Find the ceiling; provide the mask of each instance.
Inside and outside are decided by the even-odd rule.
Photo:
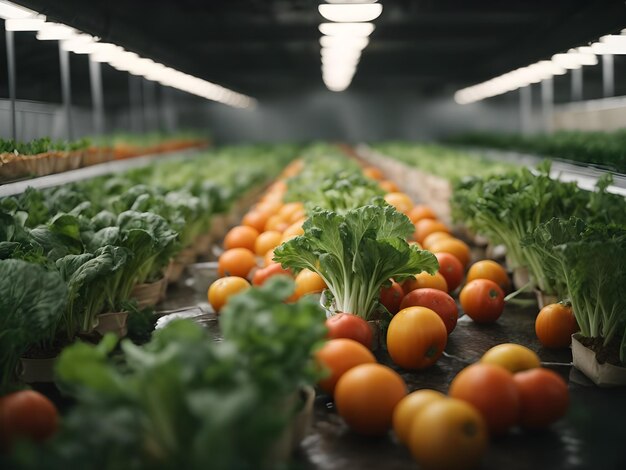
[[[321,0],[71,0],[13,0],[49,16],[49,20],[62,22],[175,68],[256,97],[271,93],[296,93],[324,89],[320,69],[318,24],[323,21],[316,9]],[[384,12],[375,22],[376,29],[362,57],[352,87],[364,91],[386,87],[433,93],[452,93],[456,88],[475,83],[587,42],[626,26],[626,7],[622,0],[383,0]],[[56,43],[35,41],[33,33],[17,33],[18,89],[29,98],[60,101],[59,67]],[[76,101],[88,100],[89,88],[86,58],[74,56],[72,62]],[[105,71],[105,88],[116,91],[120,100],[127,95],[127,76],[108,67]],[[6,97],[6,79],[0,78],[0,92]],[[4,53],[0,65],[4,66]]]

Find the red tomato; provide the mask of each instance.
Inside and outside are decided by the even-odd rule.
[[[542,345],[549,348],[567,348],[571,343],[571,336],[579,330],[578,326],[571,307],[558,303],[545,306],[539,313],[536,319],[535,326],[535,330],[538,338]]]
[[[256,286],[260,286],[271,277],[277,275],[284,275],[292,277],[291,272],[287,269],[283,269],[280,263],[273,263],[262,269],[258,269],[255,273],[253,277],[252,284]]]
[[[519,392],[521,401],[520,424],[528,428],[544,428],[561,418],[566,414],[569,404],[569,394],[567,384],[558,374],[550,370],[541,367],[514,374],[514,380]]]
[[[373,333],[367,321],[356,315],[345,313],[339,313],[331,317],[326,320],[326,326],[328,329],[328,337],[332,339],[343,338],[347,338],[352,339],[362,344],[369,349],[372,347]]]
[[[59,419],[57,409],[51,401],[39,392],[27,390],[12,393],[0,399],[0,448],[8,449],[16,439],[25,438],[35,441],[43,441],[49,438],[57,431]]]
[[[477,323],[491,323],[496,321],[502,313],[504,308],[504,293],[500,287],[495,282],[485,279],[476,279],[465,285],[460,293],[459,299],[464,312]]]
[[[455,300],[444,292],[437,289],[429,288],[423,288],[409,292],[402,300],[400,307],[401,310],[410,307],[425,307],[434,311],[444,322],[448,335],[453,331],[457,323],[458,315],[458,311]]]
[[[445,325],[439,316],[433,311],[424,307],[409,307],[398,312],[391,320],[387,333],[387,347],[389,354],[394,362],[401,367],[408,369],[420,369],[428,367],[434,364],[442,354],[447,342],[447,331]]]
[[[321,349],[317,351],[316,356],[317,362],[330,371],[330,375],[323,379],[319,383],[320,387],[329,394],[333,394],[337,382],[344,373],[355,366],[366,363],[377,363],[376,359],[370,350],[361,344],[351,339],[344,338],[328,340]]]
[[[391,286],[386,288],[382,288],[380,294],[380,302],[391,314],[395,314],[399,311],[401,302],[404,295],[404,292],[400,284],[392,280],[391,279]]]
[[[476,363],[462,370],[452,381],[449,391],[449,396],[466,401],[476,407],[483,416],[489,429],[492,434],[501,434],[517,423],[519,417],[520,405],[519,391],[513,378],[513,374],[503,367],[490,364]]]
[[[443,252],[434,253],[439,263],[439,273],[445,278],[449,292],[453,291],[461,284],[464,273],[464,269],[462,263],[452,254]]]

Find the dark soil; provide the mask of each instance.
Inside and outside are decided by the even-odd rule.
[[[615,338],[605,347],[603,338],[595,337],[597,338],[580,337],[579,342],[584,346],[590,349],[596,353],[596,360],[601,364],[608,363],[620,367],[626,367],[620,360],[619,352],[620,348],[620,342]]]
[[[29,359],[48,359],[53,358],[59,355],[61,351],[72,342],[66,339],[62,340],[56,338],[52,343],[44,345],[40,344],[31,346],[31,348],[24,353],[23,357]]]

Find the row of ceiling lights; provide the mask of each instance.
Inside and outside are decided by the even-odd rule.
[[[597,55],[621,55],[626,54],[626,30],[622,30],[622,35],[607,35],[602,37],[590,46],[579,47],[571,49],[567,52],[553,55],[551,60],[544,60],[528,66],[517,69],[479,84],[462,89],[456,92],[454,97],[456,102],[460,104],[468,104],[506,93],[536,83],[549,79],[557,75],[564,75],[569,70],[578,69],[586,65],[594,65],[598,64]]]
[[[322,75],[323,81],[329,90],[338,92],[347,89],[352,81],[363,50],[369,44],[369,37],[376,27],[370,22],[379,17],[382,12],[382,5],[375,0],[327,0],[327,4],[319,4],[319,14],[330,22],[320,24],[319,29],[323,35],[320,40],[321,49]]]
[[[0,18],[5,19],[5,30],[10,31],[36,31],[38,40],[60,40],[62,49],[79,54],[89,54],[92,61],[106,62],[118,70],[125,71],[182,91],[238,108],[252,108],[256,103],[254,99],[210,82],[179,71],[124,49],[114,44],[101,42],[99,38],[83,33],[63,24],[46,21],[46,17],[33,11],[4,0],[0,0]]]

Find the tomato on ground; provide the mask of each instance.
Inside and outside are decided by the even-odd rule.
[[[218,272],[220,276],[230,276],[247,277],[252,269],[257,266],[255,255],[252,251],[245,248],[235,248],[225,251],[221,254],[218,260]]]
[[[59,418],[57,409],[49,399],[40,393],[32,390],[21,390],[0,398],[0,449],[8,450],[17,439],[29,439],[33,441],[40,442],[52,437],[57,432]]]
[[[425,307],[435,312],[443,321],[448,335],[453,331],[457,323],[458,317],[458,311],[456,303],[452,297],[441,290],[429,288],[421,288],[409,292],[402,300],[400,307],[401,310],[409,307]]]
[[[352,339],[360,343],[369,349],[372,347],[373,332],[369,324],[362,318],[356,315],[345,313],[340,313],[330,317],[326,321],[326,326],[328,330],[328,338],[332,339],[343,338],[347,338]]]
[[[249,226],[255,228],[258,232],[262,232],[265,230],[265,226],[271,214],[270,212],[264,212],[255,210],[250,212],[246,213],[242,219],[242,225]]]
[[[348,370],[358,365],[368,363],[377,363],[376,359],[370,350],[358,342],[351,339],[343,338],[328,340],[321,349],[317,351],[315,356],[318,363],[329,371],[330,375],[320,381],[319,386],[326,392],[332,395],[338,380]]]
[[[392,192],[384,195],[384,200],[389,204],[395,207],[397,211],[406,214],[412,209],[413,203],[410,197],[406,194],[402,192]]]
[[[464,286],[460,293],[459,298],[463,311],[473,320],[478,323],[491,323],[496,321],[500,316],[504,309],[504,293],[500,287],[494,282],[486,279],[477,279],[470,282]]]
[[[432,403],[421,412],[413,422],[410,432],[408,446],[413,456],[421,468],[432,470],[463,470],[477,467],[487,450],[489,437],[486,424],[480,413],[471,405],[463,401],[450,398]]]
[[[251,287],[247,280],[241,277],[233,276],[228,276],[215,280],[208,289],[208,301],[217,314],[227,302],[231,296],[241,292]]]
[[[409,211],[408,215],[412,223],[414,224],[423,219],[431,219],[436,220],[437,216],[433,210],[429,206],[422,204],[417,204]]]
[[[336,385],[334,398],[338,413],[354,431],[366,435],[379,435],[385,433],[391,427],[394,408],[407,393],[407,387],[401,376],[390,368],[380,364],[363,364],[352,368],[343,374]]]
[[[433,288],[447,293],[448,289],[447,282],[441,273],[437,272],[433,275],[430,274],[424,271],[407,279],[401,284],[405,295],[416,289],[425,288]]]
[[[269,251],[273,249],[280,244],[282,237],[282,233],[278,231],[274,230],[270,230],[264,232],[260,234],[255,241],[254,247],[254,251],[257,256],[264,256]]]
[[[500,366],[489,364],[476,363],[462,370],[452,381],[449,390],[449,396],[466,401],[477,408],[485,419],[487,426],[492,434],[502,434],[518,422],[520,409],[520,399],[519,392],[511,372]]]
[[[285,275],[293,278],[291,271],[287,269],[282,268],[281,263],[273,263],[263,268],[257,270],[254,275],[252,281],[252,285],[259,286],[263,284],[271,277],[277,275]]]
[[[442,238],[431,244],[429,250],[435,253],[443,252],[451,254],[457,258],[460,261],[464,268],[471,262],[471,251],[468,245],[464,241],[451,237],[449,238]]]
[[[428,389],[422,389],[413,392],[404,397],[398,404],[394,410],[393,417],[393,428],[396,435],[401,443],[407,444],[409,440],[409,436],[413,421],[427,406],[436,401],[446,399],[445,395],[437,391]]]
[[[535,330],[538,338],[542,345],[549,348],[567,348],[571,343],[571,336],[579,330],[577,323],[572,311],[572,308],[561,303],[546,305],[539,313],[535,322]]]
[[[225,235],[223,244],[225,249],[227,250],[235,248],[245,248],[251,251],[255,251],[255,243],[260,233],[253,227],[243,225],[234,227]]]
[[[431,246],[438,241],[444,238],[454,238],[451,234],[447,232],[434,232],[425,237],[423,244],[424,249],[431,251]]]
[[[396,314],[400,308],[400,304],[404,296],[404,292],[400,284],[391,279],[391,284],[389,287],[385,287],[381,288],[380,295],[379,299],[381,304],[392,314]]]
[[[399,311],[392,319],[387,330],[387,349],[394,363],[406,369],[422,369],[430,366],[436,362],[442,354],[447,343],[447,331],[443,320],[433,310],[423,307],[410,307]]]
[[[415,223],[415,239],[418,243],[422,244],[427,236],[433,233],[438,232],[445,232],[449,233],[450,229],[442,222],[438,220],[434,219],[421,219]]]
[[[486,352],[479,361],[482,363],[497,365],[501,366],[514,373],[534,368],[541,367],[541,363],[539,358],[536,353],[528,348],[518,344],[510,343],[504,343],[493,347]]]
[[[295,291],[292,300],[296,300],[307,294],[320,293],[327,287],[325,282],[321,276],[317,273],[308,269],[305,269],[298,273],[295,279]]]
[[[276,231],[281,233],[281,240],[282,238],[282,233],[288,228],[290,224],[284,220],[281,216],[277,215],[273,215],[268,218],[265,227],[265,231]]]
[[[510,281],[507,271],[498,263],[492,260],[481,260],[471,265],[471,266],[467,274],[467,281],[468,283],[476,279],[488,279],[494,282],[500,286],[505,293],[511,288]]]
[[[520,395],[520,424],[524,427],[534,429],[547,427],[564,416],[569,406],[569,396],[568,387],[564,380],[556,373],[543,367],[514,374],[514,380]]]
[[[452,254],[443,252],[434,252],[435,255],[439,263],[439,272],[445,279],[447,284],[448,292],[453,292],[462,282],[464,274],[464,268],[460,261]]]

